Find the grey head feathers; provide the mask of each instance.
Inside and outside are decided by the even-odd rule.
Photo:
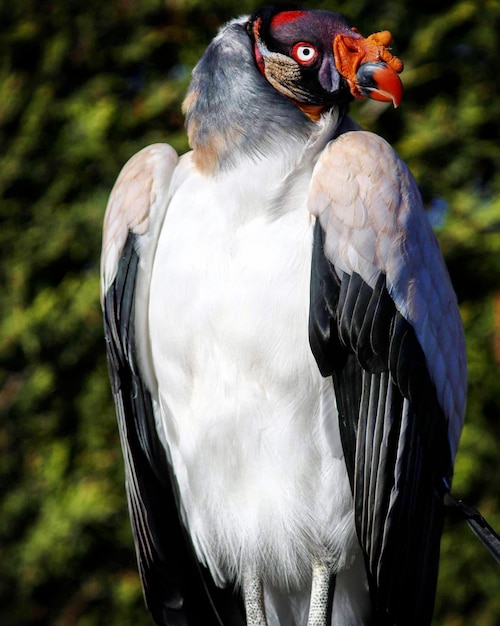
[[[257,158],[261,155],[286,150],[291,142],[306,141],[315,130],[315,124],[289,100],[275,90],[257,68],[253,53],[253,44],[246,31],[247,17],[234,20],[222,28],[218,35],[210,44],[193,71],[191,82],[183,107],[186,117],[186,126],[196,165],[202,172],[211,173],[232,168],[243,158]]]

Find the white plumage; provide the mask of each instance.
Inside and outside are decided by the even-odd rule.
[[[251,162],[237,180],[232,173],[214,180],[191,174],[177,190],[169,206],[160,237],[151,282],[150,319],[153,362],[159,384],[159,394],[174,470],[179,482],[187,523],[200,557],[207,562],[219,582],[241,576],[242,569],[251,568],[275,583],[286,580],[293,589],[310,577],[311,556],[326,546],[344,562],[346,548],[354,539],[351,496],[340,443],[331,432],[336,421],[328,416],[326,433],[320,411],[322,395],[334,395],[318,371],[308,340],[308,300],[313,221],[304,206],[309,178],[299,175],[289,190],[287,212],[274,213],[277,202],[262,179],[263,166],[270,181],[281,181],[271,158],[259,166],[255,176]],[[234,203],[236,186],[244,202]],[[187,159],[181,167],[192,167]],[[333,451],[327,443],[334,438]],[[166,284],[170,295],[163,297]],[[280,184],[272,182],[278,193]]]

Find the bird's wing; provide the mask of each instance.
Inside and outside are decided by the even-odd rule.
[[[311,283],[310,344],[323,376],[333,376],[344,452],[354,497],[356,529],[364,552],[375,602],[381,618],[387,610],[391,616],[387,624],[429,624],[433,607],[443,513],[442,500],[451,472],[465,411],[466,367],[463,330],[455,296],[436,240],[424,211],[414,179],[401,159],[385,141],[374,134],[362,131],[345,133],[327,145],[314,170],[308,198],[309,209],[316,218]]]
[[[102,300],[108,361],[125,465],[126,489],[139,569],[147,605],[157,623],[170,626],[240,624],[234,601],[229,594],[215,588],[195,559],[190,541],[179,518],[177,493],[164,446],[157,430],[159,421],[155,417],[155,377],[149,359],[148,307],[150,278],[159,231],[173,190],[172,180],[178,159],[174,150],[166,144],[156,144],[143,149],[125,165],[114,186],[107,207],[104,224],[101,269]]]

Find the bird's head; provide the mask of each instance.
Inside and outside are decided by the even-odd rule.
[[[273,7],[265,7],[253,15],[248,21],[247,30],[252,40],[256,65],[262,74],[274,88],[288,98],[313,120],[317,120],[323,111],[334,105],[344,105],[353,99],[370,98],[399,105],[402,97],[402,86],[398,74],[403,70],[403,63],[389,52],[391,36],[387,30],[364,38],[340,14],[318,10],[284,10]]]
[[[398,75],[404,64],[389,52],[391,37],[387,31],[364,38],[340,14],[319,10],[287,10],[267,6],[249,17],[241,17],[226,24],[212,41],[194,69],[183,107],[190,144],[194,152],[194,162],[199,170],[210,175],[229,170],[243,159],[260,160],[264,154],[291,154],[291,145],[300,146],[299,152],[316,135],[315,148],[320,149],[322,140],[332,135],[345,116],[350,101],[367,97],[399,105],[402,95],[402,86]],[[321,117],[327,121],[318,140],[316,123]]]

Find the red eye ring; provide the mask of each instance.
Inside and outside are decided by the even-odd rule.
[[[293,46],[291,53],[292,58],[300,64],[306,66],[310,65],[317,59],[318,53],[316,47],[309,43],[305,42],[299,42]]]

